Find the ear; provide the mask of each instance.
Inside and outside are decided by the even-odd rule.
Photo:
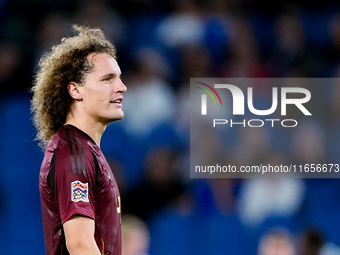
[[[81,90],[81,86],[77,83],[75,82],[71,82],[69,83],[67,88],[70,95],[73,99],[77,100],[81,100],[83,98]]]

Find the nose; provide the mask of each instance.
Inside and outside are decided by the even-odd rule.
[[[125,85],[122,81],[123,80],[119,79],[119,83],[118,92],[123,93],[125,93],[127,91],[127,87]]]

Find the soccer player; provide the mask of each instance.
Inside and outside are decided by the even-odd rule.
[[[73,26],[77,33],[73,37],[65,38],[48,53],[41,58],[33,87],[32,112],[34,116],[34,122],[38,132],[37,136],[45,150],[45,154],[40,171],[39,182],[46,249],[47,255],[63,255],[67,254],[96,255],[121,255],[121,215],[120,194],[113,174],[100,148],[100,142],[104,131],[109,123],[123,118],[124,114],[122,108],[123,93],[127,90],[120,77],[121,71],[116,59],[116,51],[114,47],[106,38],[101,30],[78,26]]]

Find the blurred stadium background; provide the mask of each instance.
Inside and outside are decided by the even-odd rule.
[[[70,0],[0,0],[0,250],[0,254],[44,254],[44,248],[38,187],[38,175],[43,153],[34,140],[35,132],[31,122],[29,101],[31,97],[29,91],[37,62],[42,53],[70,33],[70,23],[101,27],[118,48],[118,58],[128,90],[124,100],[125,119],[109,126],[102,141],[102,149],[110,162],[121,190],[123,214],[132,214],[145,222],[142,234],[149,233],[150,240],[134,236],[133,244],[143,243],[138,247],[151,255],[189,254],[204,255],[210,254],[243,255],[340,254],[340,183],[339,179],[228,179],[194,180],[189,178],[189,77],[340,77],[340,4],[335,1],[311,1],[199,0],[119,0],[115,1],[95,0],[74,1]],[[271,133],[264,129],[260,131],[239,130],[233,135],[243,137],[240,143],[230,144],[230,158],[236,163],[256,164],[258,159],[295,161],[299,160],[308,163],[339,163],[340,147],[340,86],[333,85],[324,90],[320,87],[314,88],[322,107],[314,121],[301,121],[301,127],[289,132]],[[259,86],[257,98],[261,100],[271,99],[271,94],[264,93]],[[280,142],[272,144],[272,135]]]

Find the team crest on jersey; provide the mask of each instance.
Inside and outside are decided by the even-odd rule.
[[[85,202],[89,202],[88,195],[88,183],[83,183],[79,181],[75,181],[71,183],[71,199],[73,202],[77,202],[81,201]]]

